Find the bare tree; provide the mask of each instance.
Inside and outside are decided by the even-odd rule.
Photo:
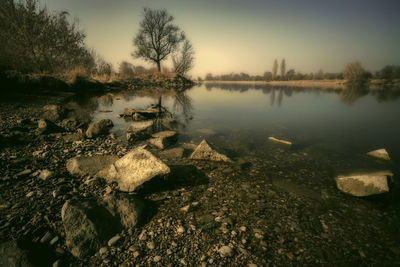
[[[277,59],[275,59],[273,64],[272,73],[272,79],[274,80],[276,77],[278,69],[278,63]]]
[[[182,47],[178,53],[173,55],[172,59],[173,61],[174,71],[178,74],[184,76],[187,72],[193,68],[194,64],[194,50],[191,44],[188,40],[185,40],[182,46]]]
[[[175,52],[180,42],[184,40],[185,36],[178,26],[173,24],[174,17],[168,13],[166,9],[154,10],[148,8],[144,8],[143,19],[140,24],[140,28],[138,33],[132,42],[137,49],[131,54],[134,58],[141,58],[153,62],[157,64],[158,71],[161,71],[161,61],[165,60],[171,53]]]
[[[347,65],[346,66],[343,72],[343,74],[344,78],[348,80],[348,82],[362,82],[367,80],[368,78],[368,73],[364,68],[359,62],[354,62]]]
[[[282,59],[280,69],[281,74],[281,78],[284,79],[286,74],[286,64],[285,59]]]

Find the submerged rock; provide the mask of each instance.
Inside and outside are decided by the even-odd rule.
[[[119,222],[103,207],[99,206],[96,201],[92,200],[78,201],[68,200],[63,206],[61,212],[62,221],[64,226],[66,237],[66,244],[67,246],[75,257],[81,258],[92,255],[94,253],[99,250],[106,241],[121,229]]]
[[[173,148],[166,150],[160,152],[159,155],[163,157],[171,159],[172,158],[182,158],[184,153],[184,148],[180,147],[176,147],[178,148]]]
[[[368,155],[379,159],[388,160],[389,162],[390,158],[390,157],[387,151],[385,150],[387,149],[380,149],[372,151],[371,151],[366,154]]]
[[[85,157],[75,157],[68,160],[66,164],[66,167],[70,174],[75,175],[89,175],[93,176],[105,167],[115,162],[119,157],[112,155],[95,155],[97,156]]]
[[[163,131],[161,132],[160,132],[153,134],[151,139],[149,139],[149,143],[161,149],[167,148],[166,147],[176,143],[178,139],[178,134],[174,131]]]
[[[132,150],[109,167],[106,168],[98,173],[97,176],[104,178],[110,183],[117,182],[121,191],[132,192],[140,185],[158,175],[168,174],[170,171],[169,167],[151,153],[142,147],[139,147]]]
[[[231,162],[231,159],[230,159],[225,155],[221,152],[218,152],[217,148],[216,148],[210,144],[204,139],[196,148],[192,154],[190,156],[191,159],[200,159],[218,161]]]
[[[292,144],[292,142],[286,140],[278,139],[274,137],[268,137],[268,140],[279,143],[291,146]]]
[[[109,130],[113,127],[113,122],[109,119],[104,119],[95,123],[90,124],[86,132],[86,136],[89,138],[92,138],[100,135],[104,135],[108,134]]]
[[[134,122],[128,127],[126,136],[128,141],[131,142],[137,141],[144,140],[151,136],[151,135],[153,131],[153,122],[151,119],[150,121]]]
[[[361,173],[357,173],[344,176],[341,175],[336,177],[335,181],[338,189],[345,193],[355,196],[361,197],[384,193],[389,191],[387,176],[393,176],[393,173],[389,171],[378,171],[380,172]]]

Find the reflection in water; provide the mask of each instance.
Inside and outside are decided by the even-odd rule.
[[[270,94],[270,105],[274,106],[276,101],[278,106],[281,106],[283,102],[284,96],[291,97],[294,93],[313,92],[316,94],[325,93],[334,93],[339,95],[339,99],[346,105],[351,105],[353,104],[363,97],[369,94],[375,96],[378,101],[385,101],[394,100],[400,97],[400,90],[393,90],[388,88],[373,90],[368,89],[365,85],[350,85],[344,89],[324,89],[301,87],[278,86],[273,86],[266,84],[230,84],[208,83],[204,85],[208,91],[214,90],[212,88],[231,91],[247,92],[249,90],[262,90],[263,94]]]

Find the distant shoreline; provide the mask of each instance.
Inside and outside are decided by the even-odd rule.
[[[203,81],[204,83],[211,84],[246,84],[263,85],[282,86],[305,87],[317,88],[328,89],[345,89],[347,80],[292,80],[288,81]],[[382,89],[384,88],[383,84],[383,80],[378,80],[377,79],[369,81],[369,88],[375,90]],[[399,81],[396,81],[392,86],[399,90]]]

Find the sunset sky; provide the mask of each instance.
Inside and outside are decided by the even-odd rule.
[[[253,0],[154,0],[150,1],[136,0],[42,0],[49,10],[61,11],[66,10],[74,17],[79,18],[80,27],[86,33],[88,46],[92,47],[116,68],[123,59],[136,65],[144,63],[129,56],[133,50],[132,40],[138,29],[143,7],[158,8],[165,8],[175,17],[175,21],[186,33],[196,50],[196,67],[190,72],[194,77],[203,76],[209,72],[217,74],[235,72],[246,72],[252,74],[261,74],[272,69],[273,60],[285,58],[287,63],[287,69],[293,68],[301,72],[316,72],[321,69],[326,72],[335,72],[342,71],[346,63],[358,60],[370,71],[375,71],[388,64],[400,64],[400,0],[394,0],[280,0],[271,1]]]

